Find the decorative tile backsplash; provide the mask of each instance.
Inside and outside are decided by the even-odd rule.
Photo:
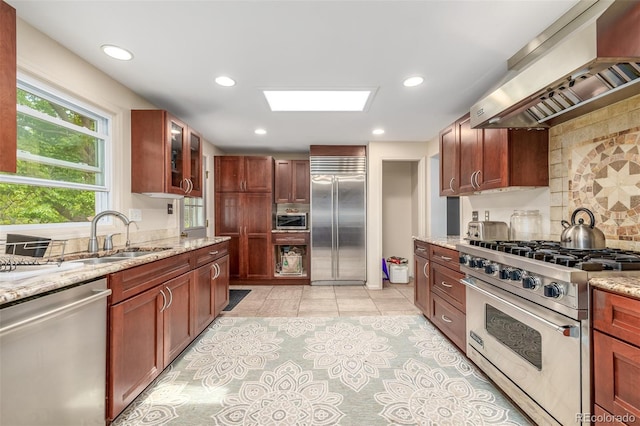
[[[593,211],[596,226],[604,232],[608,246],[640,251],[640,95],[621,102],[551,128],[550,139],[550,185],[553,200],[559,200],[551,206],[551,231],[558,239],[562,230],[561,219],[569,220],[573,211],[581,206]],[[588,216],[579,215],[587,221]]]

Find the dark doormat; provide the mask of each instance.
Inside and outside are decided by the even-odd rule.
[[[245,297],[249,294],[251,290],[241,289],[236,290],[232,289],[229,292],[229,304],[222,311],[230,311]]]

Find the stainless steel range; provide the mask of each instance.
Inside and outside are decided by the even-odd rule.
[[[458,244],[461,271],[467,275],[462,281],[466,286],[467,356],[511,396],[537,424],[581,424],[580,415],[590,413],[590,373],[588,280],[597,275],[640,275],[640,253],[612,249],[590,250],[563,249],[558,242],[544,241],[470,241],[469,244]]]

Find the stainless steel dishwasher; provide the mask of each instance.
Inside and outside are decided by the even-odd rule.
[[[107,296],[112,292],[107,288],[106,279],[100,279],[0,309],[0,425],[105,425],[106,340]]]

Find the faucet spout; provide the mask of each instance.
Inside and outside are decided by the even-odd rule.
[[[127,227],[127,232],[129,226],[131,222],[125,215],[117,211],[111,210],[106,210],[95,215],[91,222],[91,232],[89,241],[88,246],[88,253],[97,253],[98,251],[97,228],[97,224],[100,219],[106,216],[114,216],[120,219]],[[129,243],[128,231],[127,234],[127,246]]]

